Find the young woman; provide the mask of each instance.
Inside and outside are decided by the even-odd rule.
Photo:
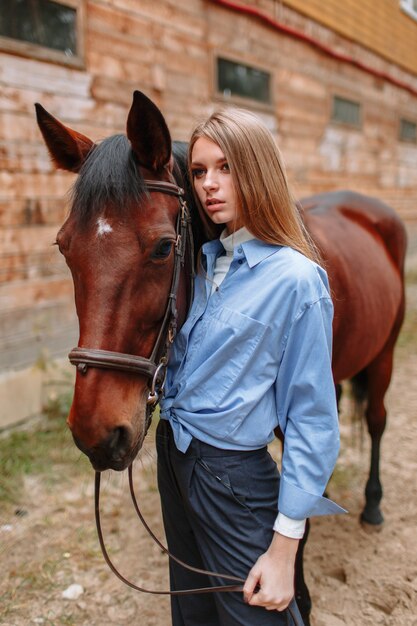
[[[271,134],[256,116],[237,108],[217,112],[193,131],[189,148],[189,165],[196,197],[210,241],[203,246],[195,286],[195,297],[187,320],[177,336],[172,350],[157,436],[159,485],[168,547],[180,558],[202,568],[246,578],[244,592],[173,597],[172,616],[173,626],[266,626],[290,623],[282,612],[291,602],[293,611],[298,611],[293,599],[294,560],[307,517],[344,511],[322,495],[335,463],[339,446],[338,422],[331,366],[332,303],[325,271],[316,263],[316,253],[292,200],[280,155]],[[208,581],[172,563],[170,569],[172,590],[228,582],[220,579]],[[285,436],[281,475],[266,448],[278,425]]]

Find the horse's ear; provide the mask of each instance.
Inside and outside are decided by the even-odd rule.
[[[73,172],[78,172],[87,156],[95,145],[89,138],[65,126],[50,114],[38,103],[35,104],[37,121],[50,155],[56,167]]]
[[[133,102],[128,116],[127,125],[127,136],[138,161],[140,165],[152,171],[158,171],[169,164],[171,156],[171,139],[169,131],[163,115],[154,103],[140,91],[135,91],[133,95]]]

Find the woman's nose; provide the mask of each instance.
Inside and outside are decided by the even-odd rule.
[[[207,171],[203,184],[203,188],[205,191],[209,191],[214,189],[218,187],[218,184],[216,179],[214,175],[208,172]]]

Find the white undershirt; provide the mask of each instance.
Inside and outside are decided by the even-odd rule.
[[[220,240],[227,254],[218,257],[216,261],[214,271],[212,293],[221,285],[228,271],[234,256],[234,249],[241,244],[255,238],[245,227],[243,227],[228,236],[226,229],[220,234]],[[279,512],[272,529],[285,536],[296,539],[301,539],[304,535],[306,520],[296,520],[288,517]]]

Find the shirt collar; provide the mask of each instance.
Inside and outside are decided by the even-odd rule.
[[[255,238],[250,239],[238,244],[242,249],[241,255],[238,252],[238,256],[245,256],[249,267],[251,268],[255,266],[259,263],[279,250],[282,246],[278,244],[269,244]],[[216,256],[225,250],[219,238],[205,243],[202,248],[202,252],[207,256],[214,255]]]
[[[248,264],[250,268],[255,266],[262,261],[276,252],[281,249],[282,246],[278,244],[269,244],[260,240],[256,239],[252,239],[241,244]]]

